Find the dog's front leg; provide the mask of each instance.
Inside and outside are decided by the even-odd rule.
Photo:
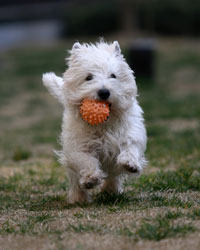
[[[105,176],[103,172],[101,170],[99,166],[99,161],[88,153],[78,152],[73,152],[68,155],[68,173],[71,185],[68,196],[70,203],[88,201],[90,201],[90,198],[87,192],[88,189],[91,189],[102,182],[102,181]]]
[[[126,147],[122,147],[122,149],[120,153],[117,158],[117,164],[121,169],[122,167],[122,171],[124,170],[130,172],[128,173],[140,174],[142,171],[144,167],[146,162],[144,156],[144,151],[142,148],[141,144],[137,143],[131,143],[131,146],[130,144],[125,146]]]

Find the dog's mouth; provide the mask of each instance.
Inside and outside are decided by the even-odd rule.
[[[105,103],[109,106],[109,109],[111,109],[112,103],[106,100],[104,100],[97,98],[99,99],[94,99],[97,101]]]
[[[94,125],[98,125],[105,122],[109,117],[110,115],[111,103],[107,102],[107,101],[91,99],[86,98],[82,100],[79,110],[81,116],[84,121],[93,126]]]

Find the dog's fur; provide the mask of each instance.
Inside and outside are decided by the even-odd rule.
[[[123,193],[123,181],[126,176],[133,174],[138,175],[142,170],[146,162],[144,156],[147,140],[143,117],[142,116],[143,112],[136,99],[137,93],[137,88],[133,73],[121,53],[120,47],[117,41],[110,44],[101,41],[95,44],[85,44],[75,43],[71,51],[69,51],[70,55],[67,59],[68,68],[62,78],[57,76],[53,73],[47,73],[43,75],[43,83],[56,98],[63,104],[64,110],[61,139],[63,148],[59,155],[61,163],[66,166],[70,184],[68,199],[70,203],[88,201],[92,200],[89,190],[97,185],[104,191],[119,193]],[[107,101],[111,104],[110,115],[109,119],[105,122],[96,126],[92,126],[83,121],[80,115],[79,110],[81,103],[84,98],[95,99],[100,99],[97,92],[101,89],[109,89],[110,95]],[[88,81],[87,75],[91,76]]]

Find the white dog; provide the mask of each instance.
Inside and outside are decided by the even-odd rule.
[[[85,44],[75,43],[67,60],[68,68],[62,78],[57,76],[53,73],[47,73],[43,75],[43,83],[56,98],[63,104],[64,110],[61,139],[63,148],[59,155],[60,161],[67,169],[68,176],[70,181],[70,187],[68,198],[70,203],[90,201],[91,197],[89,190],[93,188],[97,185],[104,191],[119,193],[123,193],[123,178],[133,173],[138,175],[142,170],[146,162],[144,156],[147,140],[143,117],[142,116],[143,112],[136,99],[137,93],[137,88],[132,71],[126,62],[121,52],[119,44],[115,41],[111,45],[101,41],[95,44]],[[104,123],[94,126],[89,125],[81,118],[79,110],[81,103],[84,98],[103,100],[108,102],[111,106],[109,119]]]

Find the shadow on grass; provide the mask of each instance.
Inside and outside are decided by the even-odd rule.
[[[118,194],[103,192],[104,193],[100,193],[95,197],[94,204],[98,206],[100,205],[104,205],[120,206],[127,205],[129,204],[131,200],[129,196],[126,193],[122,194]]]
[[[127,191],[126,193],[118,195],[114,194],[105,193],[101,193],[97,195],[92,203],[84,203],[68,204],[66,197],[66,193],[58,194],[46,195],[41,193],[35,194],[28,193],[24,194],[14,194],[13,192],[9,194],[2,194],[0,198],[0,210],[19,209],[24,209],[28,211],[51,211],[71,209],[78,207],[83,208],[106,208],[113,212],[124,209],[128,208],[130,210],[138,210],[151,208],[156,207],[167,207],[188,208],[193,205],[193,201],[184,201],[180,199],[177,193],[171,191],[163,193],[161,192],[141,192]]]

